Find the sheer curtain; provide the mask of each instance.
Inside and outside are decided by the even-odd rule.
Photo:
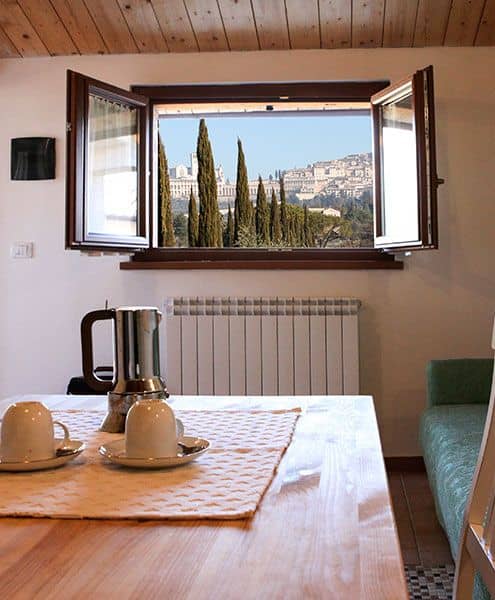
[[[86,228],[88,233],[96,234],[101,233],[136,234],[137,223],[138,155],[138,113],[136,109],[90,94],[88,112],[88,169],[86,177]]]

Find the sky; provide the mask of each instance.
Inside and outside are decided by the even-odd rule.
[[[310,163],[322,160],[330,160],[343,157],[349,154],[371,152],[371,121],[369,116],[357,115],[345,116],[328,116],[218,117],[208,116],[206,120],[216,168],[222,164],[226,178],[235,181],[237,158],[237,138],[241,138],[250,181],[260,175],[264,178],[274,174],[275,170],[303,167]],[[161,136],[165,146],[169,167],[174,167],[178,164],[190,165],[189,155],[196,150],[197,135],[199,122],[199,117],[161,117],[159,127]]]

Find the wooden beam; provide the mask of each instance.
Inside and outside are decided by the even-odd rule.
[[[157,53],[168,52],[168,47],[155,14],[152,4],[147,0],[117,0],[132,35],[140,51],[144,53]]]
[[[139,51],[137,44],[132,36],[126,21],[116,0],[84,0],[87,7],[110,53],[118,54],[121,53],[135,53]]]
[[[52,5],[74,42],[78,50],[82,54],[104,54],[108,52],[103,40],[83,0],[50,0]]]
[[[378,47],[382,47],[383,35],[384,7],[384,0],[352,0],[352,46],[355,48]]]
[[[199,49],[186,8],[182,1],[158,0],[151,0],[155,14],[166,40],[168,47],[171,52],[197,52]]]
[[[481,21],[478,30],[475,41],[475,46],[490,46],[495,45],[495,0],[487,0],[484,9]]]
[[[16,58],[21,57],[19,53],[8,37],[0,27],[0,58]]]
[[[453,0],[451,9],[445,38],[444,45],[449,46],[473,46],[477,33],[479,24],[481,20],[485,0]]]
[[[452,0],[419,0],[413,44],[417,47],[442,46],[444,41],[449,16],[452,3]]]
[[[283,0],[272,0],[268,2],[265,0],[252,0],[253,9],[261,50],[284,49],[289,49],[289,35],[285,7]]]
[[[63,55],[78,54],[79,52],[68,32],[49,0],[17,0],[19,4],[51,55]]]
[[[317,0],[306,0],[303,4],[298,0],[286,0],[287,19],[289,31],[290,45],[294,49],[301,49],[320,48],[320,38],[319,15],[318,4]]]
[[[218,3],[223,21],[229,44],[230,49],[235,51],[246,50],[258,50],[259,46],[254,18],[250,0],[218,0]]]
[[[402,0],[386,0],[383,41],[383,47],[411,47],[413,44],[416,18],[418,7],[418,0],[409,0],[407,3]]]
[[[14,0],[0,0],[0,26],[13,44],[21,56],[25,57],[46,56],[50,54],[45,46],[18,3]]]
[[[220,51],[229,50],[228,42],[225,33],[224,27],[216,0],[184,0],[200,51]]]
[[[347,48],[351,46],[352,40],[352,4],[347,0],[320,0],[319,4],[320,14],[321,48]]]

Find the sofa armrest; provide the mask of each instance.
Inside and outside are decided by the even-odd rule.
[[[494,359],[452,359],[448,360],[435,360],[430,362],[427,367],[427,400],[428,406],[451,404],[488,404],[490,395],[491,386],[494,363]]]

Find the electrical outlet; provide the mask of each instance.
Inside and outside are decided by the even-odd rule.
[[[20,258],[32,258],[34,251],[34,242],[26,242],[20,241],[18,242],[14,242],[11,247],[11,258],[19,259]]]

